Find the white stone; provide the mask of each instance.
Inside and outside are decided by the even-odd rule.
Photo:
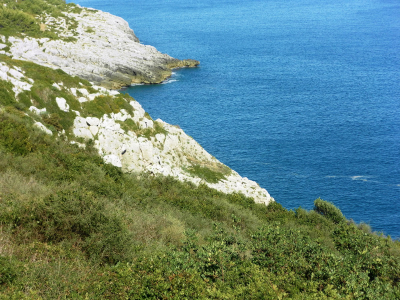
[[[87,128],[88,126],[86,119],[81,117],[76,117],[74,120],[74,128]]]
[[[61,110],[65,112],[69,112],[69,106],[64,98],[60,97],[56,97],[56,100],[57,104]]]
[[[149,128],[153,128],[153,121],[146,118],[145,118],[141,121],[139,121],[139,127],[143,129]]]
[[[91,132],[88,128],[77,128],[73,129],[73,134],[78,137],[80,137],[86,139],[93,139],[93,136]]]
[[[100,120],[98,118],[94,117],[87,117],[86,119],[86,123],[91,126],[99,126],[100,122]]]
[[[89,94],[90,93],[86,90],[88,89],[82,88],[77,90],[84,96],[88,96]]]
[[[86,97],[91,101],[92,101],[97,97],[103,95],[99,93],[94,93],[96,94],[90,94]]]
[[[110,154],[112,155],[107,155],[103,157],[104,162],[107,163],[111,164],[117,167],[122,167],[122,164],[120,158],[118,156],[114,155]]]
[[[89,129],[93,136],[96,136],[99,130],[100,129],[96,126],[89,126]]]
[[[21,73],[21,72],[11,68],[9,71],[9,74],[15,78],[19,80],[25,76]]]
[[[46,113],[46,108],[39,109],[34,106],[30,106],[29,109],[32,112],[38,115],[40,115]]]

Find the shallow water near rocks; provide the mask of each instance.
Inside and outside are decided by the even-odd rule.
[[[142,43],[153,45],[160,51],[181,59],[190,58],[201,60],[200,68],[177,70],[167,84],[135,86],[124,90],[138,100],[154,119],[160,118],[168,123],[177,124],[193,137],[209,152],[243,176],[256,181],[286,208],[312,208],[314,199],[320,197],[337,205],[348,218],[369,223],[373,229],[398,238],[400,231],[400,2],[392,0],[363,0],[293,1],[261,0],[239,1],[183,0],[127,1],[83,0],[78,2],[81,6],[93,7],[120,16],[129,22]]]

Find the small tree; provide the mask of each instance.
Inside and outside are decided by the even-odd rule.
[[[337,224],[346,220],[346,219],[340,210],[340,209],[335,206],[330,202],[323,200],[319,198],[314,201],[314,211],[315,211],[324,216],[332,221]]]

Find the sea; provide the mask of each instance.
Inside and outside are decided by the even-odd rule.
[[[135,98],[153,118],[177,125],[196,140],[210,153],[243,176],[255,181],[287,209],[313,209],[313,200],[320,198],[334,203],[348,219],[369,224],[373,230],[400,239],[400,1],[396,0],[222,0],[218,1],[210,0],[77,0],[80,5],[112,13],[125,19],[143,44],[155,46],[159,51],[181,59],[189,58],[199,60],[201,64],[198,68],[174,70],[172,77],[161,84],[132,86],[122,90]]]

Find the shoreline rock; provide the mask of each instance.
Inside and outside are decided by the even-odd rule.
[[[118,89],[132,84],[143,83],[149,84],[160,83],[170,77],[174,68],[195,67],[199,65],[199,61],[190,59],[180,60],[160,52],[151,46],[141,44],[127,22],[121,18],[105,12],[82,8],[81,13],[65,12],[66,17],[76,19],[78,27],[71,31],[62,18],[57,19],[44,15],[45,25],[57,25],[60,29],[60,36],[66,38],[74,37],[76,41],[51,40],[47,38],[38,39],[30,37],[21,38],[11,37],[7,41],[11,43],[10,54],[14,59],[26,60],[55,69],[60,68],[71,75],[78,76],[103,87],[110,89]]]

